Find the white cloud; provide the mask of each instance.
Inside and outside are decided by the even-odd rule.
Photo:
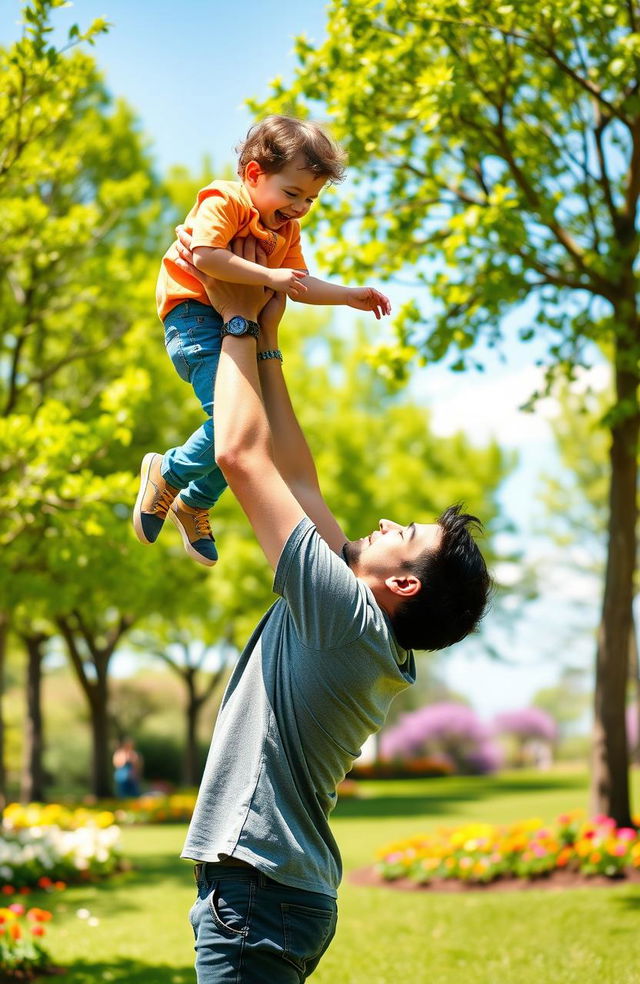
[[[525,446],[548,444],[552,439],[548,422],[560,411],[554,398],[546,398],[539,401],[533,413],[522,411],[521,406],[537,391],[542,389],[544,382],[543,369],[530,365],[512,371],[492,372],[486,375],[455,374],[440,367],[431,367],[415,379],[413,393],[416,399],[427,399],[432,412],[432,426],[435,434],[446,437],[463,430],[474,443],[485,443],[492,438],[498,439],[502,445],[521,449]],[[601,390],[608,385],[609,371],[607,365],[601,365],[580,373],[574,387],[580,393],[588,389]]]

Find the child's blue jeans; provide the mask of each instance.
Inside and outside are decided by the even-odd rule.
[[[166,349],[180,377],[190,383],[208,419],[180,446],[170,449],[164,454],[161,472],[164,479],[175,488],[182,490],[181,497],[186,504],[195,508],[210,509],[228,485],[215,461],[213,413],[214,386],[220,355],[222,318],[211,306],[189,300],[177,305],[164,320]]]
[[[337,919],[336,901],[327,895],[289,887],[274,881],[255,869],[228,866],[223,863],[198,865],[198,896],[189,914],[195,938],[197,984],[302,984],[314,971],[334,936]]]

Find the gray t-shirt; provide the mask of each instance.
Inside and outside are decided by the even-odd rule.
[[[214,863],[230,855],[245,860],[280,883],[336,897],[342,869],[339,852],[327,819],[336,802],[336,787],[350,769],[367,737],[381,728],[393,697],[415,681],[414,655],[398,647],[389,622],[370,590],[320,536],[309,518],[304,518],[292,532],[278,561],[273,590],[281,596],[257,625],[230,679],[216,723],[205,770],[182,857]]]

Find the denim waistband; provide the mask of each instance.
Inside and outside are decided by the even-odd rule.
[[[215,868],[216,872],[219,874],[228,869],[233,874],[244,872],[248,875],[253,875],[260,874],[255,867],[239,858],[231,857],[221,862],[199,862],[194,865],[194,877],[197,884],[199,883],[203,870],[209,867]]]

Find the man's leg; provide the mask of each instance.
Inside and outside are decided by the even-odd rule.
[[[202,865],[198,887],[198,899],[189,914],[195,938],[197,984],[302,984],[315,969],[335,933],[337,910],[335,900],[323,894],[303,891],[279,884],[251,868],[217,864]]]

